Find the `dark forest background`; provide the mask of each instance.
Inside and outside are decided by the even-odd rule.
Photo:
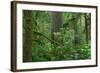
[[[27,10],[23,10],[23,62],[30,62],[47,61],[53,61],[70,60],[79,60],[90,59],[91,57],[91,14],[89,13],[83,13],[67,12],[63,12],[45,11],[37,11]]]

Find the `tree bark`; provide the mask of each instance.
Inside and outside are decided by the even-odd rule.
[[[89,12],[88,17],[88,31],[89,37],[88,35],[88,40],[91,40],[91,14]]]
[[[32,11],[26,10],[24,10],[23,13],[23,28],[24,26],[23,33],[23,62],[32,62]]]
[[[88,43],[88,29],[87,18],[87,14],[85,14],[85,25],[86,37],[86,43]]]
[[[91,16],[92,15],[88,14],[83,15],[85,16],[85,25],[86,37],[86,43],[90,42],[88,41],[91,40]]]
[[[73,24],[74,36],[73,43],[73,47],[76,48],[78,43],[78,34],[77,25],[77,21],[76,14],[73,14],[73,16],[72,20]]]
[[[53,25],[52,29],[53,27],[52,31],[55,32],[60,32],[60,28],[62,28],[62,16],[61,12],[52,12],[52,21]]]
[[[80,42],[79,41],[78,26],[78,17],[79,19],[78,14],[73,14],[72,17],[73,31],[74,29],[73,40],[73,48],[76,50],[73,50],[73,55],[74,55],[73,59],[78,59],[79,57],[79,52],[78,48],[79,50],[78,46]]]
[[[62,16],[61,12],[52,12],[52,21],[51,34],[51,39],[59,43],[63,40],[60,39],[59,41],[59,37],[61,36],[60,31],[61,33],[61,28],[63,27],[62,22]],[[55,43],[53,43],[53,47],[58,47],[59,44]]]

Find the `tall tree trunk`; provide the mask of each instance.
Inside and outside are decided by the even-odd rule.
[[[52,19],[53,25],[52,29],[53,27],[52,31],[55,32],[60,32],[60,28],[62,28],[62,16],[61,12],[52,12]]]
[[[88,25],[87,20],[88,22],[87,18],[87,14],[85,13],[84,17],[85,15],[85,26],[86,38],[86,43],[88,43],[88,35],[89,37],[88,32]]]
[[[83,34],[82,36],[83,32],[82,34],[82,28],[81,30],[82,26],[82,17],[84,17],[84,15],[82,14],[80,14],[80,27],[81,25],[80,30],[81,34],[80,35],[80,39],[83,40]],[[79,42],[82,43],[84,41]]]
[[[88,40],[91,40],[91,15],[92,14],[88,13],[88,31],[89,37],[88,35]]]
[[[73,16],[72,20],[73,24],[74,36],[73,44],[74,44],[73,46],[75,49],[78,43],[78,34],[77,25],[77,21],[76,14],[73,14]]]
[[[73,50],[73,55],[74,55],[73,59],[78,59],[79,57],[79,53],[78,48],[79,40],[78,27],[77,29],[78,25],[77,27],[78,19],[77,14],[73,14],[72,17],[72,21],[74,33],[73,38],[73,48],[76,50]]]
[[[23,33],[23,62],[32,62],[32,11],[26,10],[24,10],[23,13],[23,28],[24,26]]]
[[[62,56],[63,57],[61,53],[62,53],[62,51],[59,51],[60,48],[62,48],[62,45],[63,45],[63,39],[61,38],[62,37],[62,34],[61,34],[61,28],[63,28],[63,24],[62,24],[62,13],[61,12],[51,12],[52,26],[51,26],[51,38],[54,42],[51,42],[51,46],[53,49],[52,49],[52,54],[54,56],[54,58],[51,58],[51,60],[59,60],[60,59],[59,56]],[[57,56],[58,54],[59,56]],[[56,56],[57,56],[57,57]]]
[[[61,28],[63,27],[62,22],[62,16],[61,12],[52,12],[52,23],[51,32],[51,36],[52,40],[53,40],[59,43],[59,42],[63,41],[61,39],[59,40],[60,35],[61,37]],[[53,47],[58,47],[59,44],[55,43],[53,43]]]
[[[85,26],[86,38],[86,43],[89,43],[89,40],[91,40],[91,14],[87,13],[83,16],[85,16]]]

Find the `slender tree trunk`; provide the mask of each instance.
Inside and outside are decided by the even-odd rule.
[[[23,62],[32,62],[32,11],[24,10],[23,13],[23,23],[24,21],[23,26],[24,26],[23,33],[24,31],[23,36]]]
[[[85,25],[86,37],[86,41],[88,44],[89,40],[91,40],[91,15],[89,14],[85,14]]]
[[[88,31],[89,37],[88,35],[88,40],[91,40],[91,14],[88,14]]]
[[[77,21],[76,14],[73,14],[73,20],[72,18],[73,26],[74,34],[74,38],[73,42],[74,46],[73,46],[75,49],[78,43],[78,36],[77,25]]]
[[[88,32],[88,25],[87,20],[88,22],[87,18],[87,14],[83,15],[85,16],[85,25],[86,37],[86,43],[88,43],[88,35],[89,37]]]
[[[79,28],[82,28],[82,17],[85,15],[81,14],[80,17],[80,25],[81,27]],[[82,41],[83,39],[83,35],[82,37],[83,32],[82,34],[82,29],[80,29],[81,31],[80,37]],[[82,43],[82,42],[81,41],[81,43]]]

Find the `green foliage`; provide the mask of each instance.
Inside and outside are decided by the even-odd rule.
[[[85,26],[85,16],[84,18],[85,13],[76,13],[66,12],[62,12],[62,18],[63,22],[62,23],[63,27],[61,27],[59,32],[51,32],[53,28],[52,27],[53,23],[52,22],[52,12],[46,11],[32,11],[33,16],[31,17],[33,17],[32,21],[33,19],[32,35],[33,39],[32,37],[32,60],[33,62],[42,61],[51,61],[68,60],[73,60],[90,59],[91,57],[91,41],[92,40],[88,39],[89,42],[87,44],[86,39],[87,41],[86,37],[86,33],[88,32],[84,32]],[[24,34],[25,32],[26,31],[31,31],[29,30],[24,28]],[[89,13],[87,17],[91,17],[89,15]],[[87,25],[89,26],[91,24]],[[88,30],[90,31],[89,28]],[[53,34],[53,39],[52,37]],[[89,19],[88,22],[89,23]],[[26,27],[28,27],[27,25]]]
[[[82,45],[82,48],[80,50],[80,56],[78,56],[82,59],[90,59],[91,57],[91,52],[90,47],[91,49],[90,44],[86,44]]]

